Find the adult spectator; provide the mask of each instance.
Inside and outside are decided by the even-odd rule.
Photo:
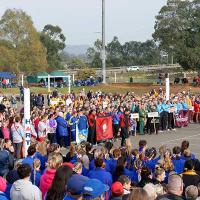
[[[134,188],[128,198],[128,200],[151,200],[148,195],[146,191],[144,189],[140,188]]]
[[[96,144],[96,132],[95,134],[96,126],[96,111],[94,110],[90,110],[88,117],[88,121],[89,127],[88,137],[87,141],[92,144]]]
[[[14,170],[9,171],[7,175],[6,176],[7,185],[5,193],[7,198],[10,200],[10,191],[14,182],[20,179],[16,169],[12,169]]]
[[[0,141],[0,176],[2,176],[2,177],[6,175],[9,171],[9,170],[13,169],[14,165],[14,158],[12,154],[14,151],[12,144],[10,140],[6,140],[2,139]]]
[[[182,195],[183,193],[183,183],[182,179],[179,175],[173,174],[174,175],[170,175],[168,179],[167,190],[167,194],[165,194],[156,198],[156,200],[182,200],[184,199]]]
[[[105,194],[109,190],[109,186],[96,179],[90,179],[84,184],[83,191],[83,199],[88,200],[86,199],[91,200],[93,199],[98,200],[105,200]],[[106,198],[107,199],[108,199],[108,195]]]
[[[192,185],[188,186],[185,190],[185,195],[186,199],[191,200],[197,200],[198,194],[198,188],[196,186]]]
[[[62,165],[63,161],[62,156],[60,154],[56,153],[51,153],[48,158],[47,167],[48,167],[44,174],[41,176],[40,183],[40,189],[42,193],[42,199],[43,199],[45,195],[51,186],[57,169]]]
[[[23,165],[19,166],[17,170],[20,180],[17,180],[13,185],[10,192],[10,196],[11,200],[20,200],[24,199],[33,200],[41,200],[42,198],[40,190],[34,185],[29,181],[31,173],[31,168],[29,164],[21,164]]]
[[[181,175],[182,175],[183,182],[184,184],[184,188],[185,188],[190,185],[193,185],[198,186],[198,185],[200,182],[200,176],[195,172],[194,167],[194,160],[189,160],[185,162],[184,171]]]
[[[67,127],[67,123],[63,117],[64,116],[62,112],[59,112],[59,114],[56,118],[57,126],[56,132],[57,140],[60,146],[62,147],[66,147],[69,143],[69,141],[67,137],[69,133],[68,134]]]
[[[71,178],[70,177],[67,183],[67,192],[65,197],[64,200],[68,200],[77,199],[77,200],[82,199],[83,191],[84,186],[87,181],[89,180],[88,177],[83,176],[78,174],[73,175]]]
[[[150,200],[155,200],[157,196],[156,191],[155,185],[151,183],[149,183],[145,185],[143,189],[147,192]]]
[[[38,141],[41,142],[47,137],[47,131],[46,133],[47,128],[47,124],[46,123],[47,119],[47,115],[45,114],[41,116],[40,119],[39,123],[38,124]]]
[[[46,196],[45,200],[63,200],[64,197],[66,192],[66,188],[67,182],[72,175],[73,172],[71,168],[67,166],[62,166],[58,168],[55,174],[55,176],[53,180],[52,184],[46,195]]]
[[[122,140],[121,141],[121,146],[123,146],[125,141],[125,139],[129,137],[129,129],[130,125],[129,110],[127,109],[126,108],[123,114],[121,114],[120,119],[120,124],[121,136]]]
[[[46,121],[47,127],[47,131],[46,129],[47,136],[51,144],[54,143],[56,143],[56,133],[57,123],[55,119],[55,115],[54,114],[50,114],[49,117],[50,118]]]
[[[20,117],[18,116],[16,116],[14,120],[14,122],[12,126],[11,125],[11,130],[13,141],[15,155],[17,159],[20,159],[21,157],[22,143],[24,139],[25,135],[25,131],[20,122]]]

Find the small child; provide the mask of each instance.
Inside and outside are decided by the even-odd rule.
[[[33,170],[32,170],[30,179],[32,183],[38,187],[39,187],[40,183],[41,174],[40,171],[40,166],[41,164],[39,159],[35,159],[33,162]]]
[[[144,153],[148,146],[147,145],[147,141],[145,140],[140,140],[139,143],[139,154]]]

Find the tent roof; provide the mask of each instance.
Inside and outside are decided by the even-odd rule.
[[[38,72],[35,76],[38,78],[47,78],[49,74],[46,72]]]
[[[4,78],[9,79],[16,78],[16,75],[13,74],[9,72],[0,72],[0,78]]]
[[[65,76],[67,75],[63,72],[59,71],[54,71],[49,74],[52,76]]]

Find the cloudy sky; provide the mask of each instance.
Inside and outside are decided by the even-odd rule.
[[[40,32],[46,24],[59,25],[62,29],[67,39],[67,44],[74,45],[86,44],[91,45],[96,39],[101,37],[101,0],[0,0],[0,17],[2,16],[6,9],[11,8],[23,9],[25,11],[31,16],[36,27]],[[117,36],[122,43],[132,40],[139,41],[144,41],[151,38],[154,29],[155,17],[162,6],[166,4],[167,0],[106,0],[106,41],[108,42],[112,40],[113,36]]]

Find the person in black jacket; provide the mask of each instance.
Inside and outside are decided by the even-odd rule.
[[[0,149],[1,147],[0,154],[0,176],[2,176],[2,177],[6,175],[9,171],[13,169],[14,165],[14,159],[13,155],[14,149],[10,140],[8,139],[1,139],[0,142]]]
[[[195,160],[188,160],[187,162],[186,160],[184,167],[184,171],[181,175],[183,180],[184,185],[184,189],[188,187],[187,186],[191,185],[198,186],[198,185],[200,182],[200,177],[196,172],[194,169],[195,166],[193,165],[195,164],[194,161]]]

